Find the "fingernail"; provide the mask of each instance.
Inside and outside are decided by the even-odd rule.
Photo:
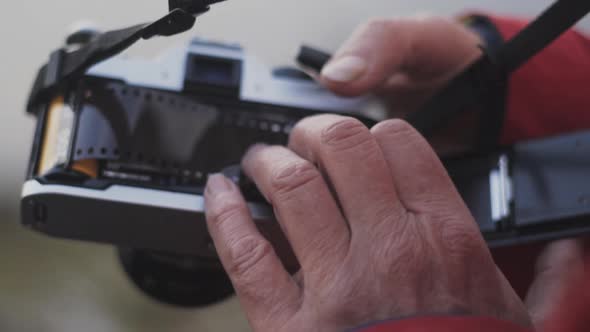
[[[209,176],[209,178],[207,182],[206,191],[209,195],[214,196],[224,192],[231,191],[233,187],[229,180],[224,175],[220,174],[214,174]]]
[[[329,80],[344,83],[353,81],[364,75],[367,70],[367,62],[363,58],[356,56],[346,56],[332,61],[326,65],[322,71],[321,75]]]

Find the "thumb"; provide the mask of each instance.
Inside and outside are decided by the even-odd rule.
[[[374,19],[359,27],[323,69],[320,79],[322,83],[335,92],[343,95],[354,96],[371,92],[379,87],[390,78],[399,73],[417,79],[437,79],[467,65],[482,53],[477,47],[481,43],[478,36],[457,22],[439,17],[423,17],[396,19]]]
[[[551,244],[546,248],[537,261],[535,279],[527,295],[525,302],[535,326],[540,329],[559,303],[560,299],[571,279],[584,271],[584,247],[581,240],[562,240]]]

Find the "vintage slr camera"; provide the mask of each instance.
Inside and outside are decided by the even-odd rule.
[[[82,30],[68,37],[67,45],[52,54],[48,63],[40,72],[28,104],[28,113],[38,120],[26,181],[23,187],[21,205],[23,224],[35,230],[55,237],[117,245],[124,270],[141,290],[160,301],[181,306],[207,305],[232,294],[233,290],[218,260],[205,224],[202,193],[209,173],[223,172],[241,186],[259,228],[283,255],[286,264],[295,269],[288,245],[274,219],[272,210],[251,183],[241,175],[238,165],[247,148],[256,143],[286,144],[291,129],[301,118],[321,113],[335,113],[353,116],[370,126],[380,119],[361,115],[369,101],[365,98],[340,98],[325,90],[304,73],[294,68],[270,69],[239,47],[196,39],[185,46],[172,49],[153,61],[114,56],[141,38],[179,33],[191,28],[196,15],[206,12],[214,1],[171,1],[171,13],[154,23],[101,34]],[[568,135],[446,160],[446,165],[491,247],[576,235],[590,231],[590,175],[590,133]],[[306,47],[300,56],[301,62],[318,67],[330,57]]]

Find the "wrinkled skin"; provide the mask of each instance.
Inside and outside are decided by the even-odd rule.
[[[323,115],[303,120],[293,131],[288,147],[257,145],[249,151],[243,161],[243,167],[272,206],[301,266],[301,270],[293,277],[287,272],[271,245],[258,231],[252,220],[242,195],[233,183],[219,174],[211,177],[205,194],[208,226],[221,260],[230,277],[254,331],[341,331],[379,320],[431,314],[464,314],[489,316],[531,327],[529,312],[496,266],[473,218],[455,188],[431,145],[411,126],[400,120],[389,120],[369,129],[356,120],[334,115]],[[356,68],[325,70],[320,80],[327,87],[340,94],[353,95],[375,92],[403,102],[396,107],[410,112],[450,77],[479,55],[477,37],[457,23],[438,18],[375,20],[361,27],[335,56],[332,63],[352,54],[363,61],[350,61]],[[535,323],[541,322],[562,281],[558,273],[553,272],[539,280],[527,303],[533,312]],[[576,263],[581,255],[573,254],[572,243],[557,247],[562,254],[546,254],[540,276],[554,270],[565,257]],[[555,291],[548,296],[540,290],[550,285]]]
[[[246,156],[242,166],[272,205],[301,265],[299,281],[287,273],[268,241],[256,230],[239,190],[225,178],[218,176],[212,178],[206,195],[209,227],[222,261],[229,274],[254,329],[258,331],[339,331],[373,321],[422,313],[444,314],[463,313],[492,316],[526,325],[530,324],[526,309],[495,265],[474,221],[435,153],[424,138],[405,122],[398,120],[386,121],[369,130],[356,120],[332,115],[325,115],[304,120],[294,129],[289,148],[270,146],[255,146]]]

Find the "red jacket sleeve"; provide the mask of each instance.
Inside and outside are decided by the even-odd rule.
[[[433,317],[409,319],[389,322],[377,325],[360,330],[357,332],[530,332],[532,331],[513,324],[491,318],[481,317],[458,317]]]
[[[501,144],[510,144],[517,141],[543,137],[590,128],[590,40],[577,31],[570,31],[563,36],[517,71],[510,79],[506,112],[501,138]],[[512,37],[524,27],[527,22],[514,19],[491,17],[492,21],[506,40]]]
[[[568,32],[513,74],[509,82],[506,111],[499,143],[507,145],[524,140],[544,137],[586,129],[590,129],[590,39],[573,30]],[[534,272],[534,263],[544,244],[494,250],[493,252],[497,263],[520,295],[524,296],[533,278]],[[510,39],[526,25],[529,21],[502,17],[488,16],[506,41]]]

